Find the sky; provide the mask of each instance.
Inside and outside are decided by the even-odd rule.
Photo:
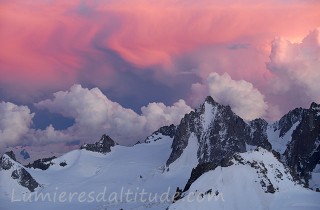
[[[74,142],[94,142],[105,132],[121,144],[129,145],[143,139],[161,126],[171,124],[177,124],[184,115],[201,104],[207,95],[211,95],[217,102],[231,106],[235,113],[247,120],[258,118],[274,121],[290,110],[299,107],[308,108],[311,102],[320,102],[320,2],[316,0],[199,0],[68,0],[0,0],[0,149],[20,145],[62,145]]]

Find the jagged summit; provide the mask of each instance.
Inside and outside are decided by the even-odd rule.
[[[15,155],[13,151],[7,151],[9,152],[4,153],[12,159],[12,160],[17,161]]]
[[[271,146],[267,139],[266,135],[262,134],[266,129],[266,122],[263,120],[258,120],[254,121],[250,124],[246,123],[243,119],[234,113],[229,106],[222,105],[214,101],[212,97],[208,96],[203,104],[198,108],[186,115],[181,121],[180,125],[178,125],[176,133],[173,140],[172,148],[172,152],[167,162],[167,167],[173,162],[180,157],[187,145],[191,136],[195,136],[199,146],[197,152],[197,156],[199,163],[211,162],[216,163],[227,157],[231,156],[236,152],[246,152],[246,145],[259,146],[267,149],[271,149]]]
[[[214,100],[211,96],[207,96],[204,102],[206,102],[213,105],[221,105],[219,103]]]
[[[214,106],[221,106],[227,109],[230,109],[232,112],[230,105],[224,105],[218,102],[211,97],[213,96],[207,96],[203,104],[202,105],[202,106],[206,103],[210,104]]]
[[[149,136],[146,138],[144,142],[147,143],[149,143],[157,141],[162,139],[162,136],[166,136],[172,138],[173,138],[176,132],[177,126],[176,126],[172,124],[168,126],[163,126],[158,129],[158,130],[154,132]]]
[[[12,151],[6,153],[0,157],[0,171],[4,170],[5,171],[9,174],[14,181],[12,182],[16,182],[23,187],[27,188],[27,189],[32,192],[37,188],[41,186],[20,163],[16,162],[15,157]]]
[[[318,112],[319,110],[320,112],[320,104],[318,104],[314,102],[312,102],[310,106],[310,110],[313,110]]]
[[[84,149],[90,151],[97,152],[105,154],[111,151],[111,147],[113,147],[118,144],[112,139],[112,138],[105,134],[104,134],[99,141],[93,144],[85,144],[80,147],[80,149]]]
[[[208,96],[203,104],[183,118],[177,128],[172,145],[172,151],[166,163],[168,167],[182,156],[191,141],[196,141],[197,145],[194,149],[196,152],[196,161],[199,165],[206,164],[221,165],[222,162],[237,153],[242,153],[257,147],[261,147],[269,151],[276,150],[275,154],[287,165],[290,167],[292,172],[296,174],[297,179],[303,178],[307,185],[310,178],[310,174],[320,161],[320,116],[318,113],[319,105],[315,103],[311,104],[310,109],[297,108],[289,112],[278,121],[270,125],[263,119],[256,119],[246,123],[242,118],[238,116],[231,110],[230,106],[224,106],[214,101],[212,97]],[[281,144],[281,149],[276,147]]]

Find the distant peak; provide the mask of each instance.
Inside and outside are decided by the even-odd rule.
[[[105,134],[104,133],[100,139],[100,141],[112,141],[113,142],[112,138],[109,136]]]
[[[211,96],[207,96],[204,102],[204,105],[206,103],[210,104],[214,106],[218,106],[221,105],[221,104],[214,100]]]
[[[216,101],[210,96],[207,96],[205,100],[205,102],[212,104],[216,104],[218,102],[214,102]]]
[[[311,110],[320,111],[320,104],[318,104],[314,102],[312,102],[310,106],[310,108]]]
[[[105,134],[103,134],[99,141],[93,144],[85,144],[80,147],[80,149],[83,149],[95,152],[105,153],[104,154],[109,152],[111,151],[111,147],[113,147],[118,144],[112,139],[112,138]]]
[[[206,103],[210,104],[216,107],[217,107],[217,106],[226,108],[230,110],[232,110],[229,104],[228,105],[224,105],[220,103],[219,103],[212,98],[211,96],[207,96],[203,105]]]
[[[16,159],[15,155],[13,151],[9,151],[5,153],[5,154],[13,160],[16,161]]]

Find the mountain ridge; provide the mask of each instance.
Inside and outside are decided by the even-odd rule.
[[[311,193],[311,197],[320,199],[320,195],[314,191],[310,192],[309,187],[316,191],[320,186],[320,149],[319,145],[320,125],[320,105],[312,103],[309,109],[298,108],[289,112],[278,121],[269,123],[262,119],[256,119],[248,122],[235,114],[229,106],[224,106],[214,101],[212,97],[207,97],[204,103],[198,108],[183,117],[179,125],[162,126],[143,141],[131,147],[121,146],[105,134],[96,143],[82,145],[78,150],[74,150],[59,157],[48,160],[41,159],[46,168],[27,168],[21,166],[38,184],[41,188],[33,188],[35,192],[45,190],[53,193],[56,185],[64,189],[82,191],[95,190],[103,183],[110,185],[112,190],[119,193],[119,186],[125,186],[130,189],[147,189],[154,193],[164,192],[166,187],[170,188],[169,195],[173,196],[177,192],[181,195],[170,202],[162,203],[148,203],[141,202],[134,205],[118,203],[115,207],[103,205],[93,210],[132,208],[136,205],[143,209],[185,209],[186,197],[197,195],[203,198],[212,195],[238,196],[244,199],[251,199],[243,196],[241,190],[241,179],[248,190],[248,196],[254,196],[257,191],[259,195],[253,203],[246,203],[236,199],[233,203],[225,205],[235,205],[245,208],[252,208],[258,205],[260,209],[269,208],[273,205],[280,207],[281,203],[276,196],[280,196],[284,203],[291,205],[282,195],[286,192],[306,195]],[[219,202],[215,203],[210,202],[194,208],[208,209],[211,204],[220,210],[224,204]],[[0,170],[0,176],[17,186],[17,181]],[[270,202],[270,206],[265,204],[271,195],[277,203]],[[64,184],[46,177],[66,180]],[[313,199],[313,205],[320,207],[320,203]],[[237,170],[241,171],[241,178],[236,177]],[[308,199],[303,195],[300,202],[304,202]],[[20,184],[22,191],[29,188]],[[233,184],[236,192],[230,192]],[[15,164],[14,160],[10,158],[10,163]],[[230,184],[224,183],[224,179],[228,180]],[[6,186],[5,182],[0,184],[0,192],[1,185]],[[14,157],[13,151],[9,156]]]

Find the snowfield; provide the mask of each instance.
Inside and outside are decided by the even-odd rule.
[[[53,160],[54,164],[44,171],[37,169],[26,169],[42,186],[32,194],[10,177],[10,171],[0,170],[1,181],[0,190],[1,210],[23,210],[27,209],[40,210],[67,210],[71,209],[84,210],[129,209],[147,209],[162,210],[170,206],[169,209],[262,209],[320,209],[320,194],[293,183],[292,178],[281,163],[268,151],[261,149],[240,154],[237,159],[232,159],[233,165],[226,167],[219,167],[204,174],[192,184],[189,190],[183,194],[183,198],[172,204],[172,199],[178,186],[182,190],[190,176],[191,171],[198,163],[196,152],[198,148],[198,144],[194,135],[190,136],[189,143],[180,157],[168,167],[164,165],[170,154],[172,138],[160,134],[149,137],[148,143],[138,144],[133,147],[115,146],[107,155],[83,150],[75,150]],[[276,193],[266,193],[267,187],[271,182]],[[64,167],[59,165],[62,161],[68,164]],[[14,167],[22,167],[20,164]]]
[[[202,209],[215,209],[219,210],[226,209],[280,209],[320,209],[320,194],[316,192],[307,189],[293,182],[291,176],[280,162],[269,152],[260,148],[259,151],[253,151],[240,154],[239,160],[233,160],[234,164],[228,167],[218,167],[214,170],[204,174],[192,184],[189,190],[183,194],[183,198],[170,206],[169,210]],[[262,186],[261,181],[267,185],[271,182],[275,189],[275,193],[266,193]],[[266,173],[260,173],[266,169]]]

